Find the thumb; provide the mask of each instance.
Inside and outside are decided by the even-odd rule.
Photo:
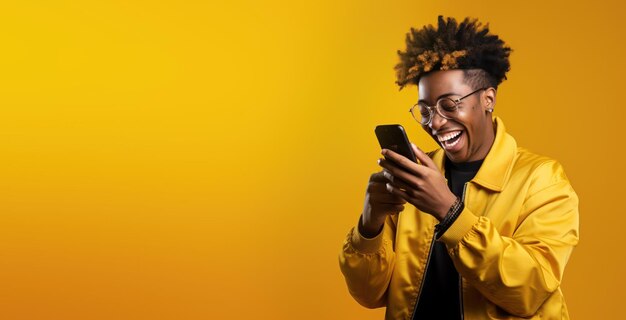
[[[430,157],[420,149],[414,144],[411,141],[410,145],[411,144],[413,151],[416,157],[422,165],[426,165],[425,166],[435,170],[439,170],[435,164]]]

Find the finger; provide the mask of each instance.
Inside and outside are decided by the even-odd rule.
[[[391,161],[398,167],[402,168],[404,171],[413,172],[420,175],[421,166],[416,163],[405,157],[391,150],[387,149],[383,149],[381,153],[384,155],[387,162]]]
[[[384,183],[370,183],[368,186],[367,191],[369,195],[370,199],[371,199],[377,202],[386,203],[394,203],[394,204],[406,202],[401,198],[397,196],[390,193],[387,189],[386,184],[390,182]]]
[[[377,207],[377,209],[378,209],[385,212],[394,213],[392,214],[398,213],[404,210],[404,205],[382,205]]]
[[[389,183],[385,186],[387,186],[387,190],[391,193],[403,199],[408,202],[413,198],[405,191],[395,187],[391,184]]]
[[[367,188],[367,192],[372,193],[386,193],[386,183],[390,182],[388,181],[384,181],[386,182],[371,182],[369,183]]]
[[[388,181],[387,181],[383,183],[372,183],[368,184],[367,191],[368,193],[373,194],[385,194],[389,195],[391,194],[387,191],[386,184],[390,182]]]
[[[383,170],[383,174],[388,180],[392,185],[399,187],[406,190],[407,189],[413,189],[416,187],[414,186],[410,186],[406,183],[400,178],[396,179],[389,171],[385,170]],[[410,177],[405,177],[405,179],[409,179],[412,177],[408,176]]]
[[[415,144],[411,143],[412,148],[414,153],[419,161],[424,165],[430,168],[438,171],[438,169],[436,165],[429,156],[416,146]]]
[[[384,183],[382,184],[389,182],[389,179],[384,175],[384,171],[380,171],[373,174],[371,174],[369,182],[372,183]]]
[[[414,198],[417,197],[418,188],[414,186],[411,186],[406,183],[400,179],[396,179],[395,183],[394,181],[389,183],[392,187],[400,189],[405,192],[410,196]]]
[[[409,172],[405,171],[406,170],[401,169],[394,163],[388,160],[383,160],[379,163],[384,169],[384,175],[391,178],[387,178],[391,182],[395,182],[400,179],[410,186],[418,186],[419,181],[422,180],[422,175]],[[431,170],[423,167],[419,170]]]
[[[370,203],[396,205],[401,204],[399,205],[406,203],[406,201],[400,197],[391,193],[390,193],[386,188],[385,193],[374,193],[370,194]]]
[[[386,182],[392,182],[394,181],[394,177],[389,171],[383,170],[383,174],[386,179],[389,180]]]

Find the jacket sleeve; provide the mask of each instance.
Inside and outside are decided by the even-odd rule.
[[[522,211],[519,215],[517,228],[511,237],[501,236],[488,218],[476,216],[466,207],[451,227],[439,239],[445,242],[451,257],[459,273],[488,299],[511,314],[523,317],[535,314],[547,298],[559,287],[566,264],[574,247],[578,242],[578,199],[560,165],[556,161],[539,166],[532,176],[528,194],[525,199]]]
[[[388,216],[381,232],[375,238],[365,238],[358,232],[358,226],[353,227],[348,234],[343,244],[342,250],[339,255],[340,269],[344,276],[350,293],[357,302],[366,308],[376,308],[385,306],[387,301],[387,291],[395,263],[394,241],[396,230],[396,222],[392,217]]]

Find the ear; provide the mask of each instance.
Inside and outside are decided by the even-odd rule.
[[[482,96],[482,103],[483,109],[487,112],[493,112],[493,111],[495,107],[497,90],[492,87],[486,88]]]

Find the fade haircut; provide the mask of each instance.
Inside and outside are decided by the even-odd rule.
[[[397,83],[401,89],[410,84],[417,85],[421,77],[433,71],[460,69],[464,71],[464,82],[476,89],[483,87],[496,87],[506,78],[506,74],[510,69],[509,56],[511,49],[498,36],[489,33],[488,24],[483,25],[475,19],[465,18],[460,24],[452,17],[444,18],[439,15],[437,28],[431,25],[418,29],[411,28],[410,32],[406,34],[406,51],[398,51],[400,61],[395,67]]]

